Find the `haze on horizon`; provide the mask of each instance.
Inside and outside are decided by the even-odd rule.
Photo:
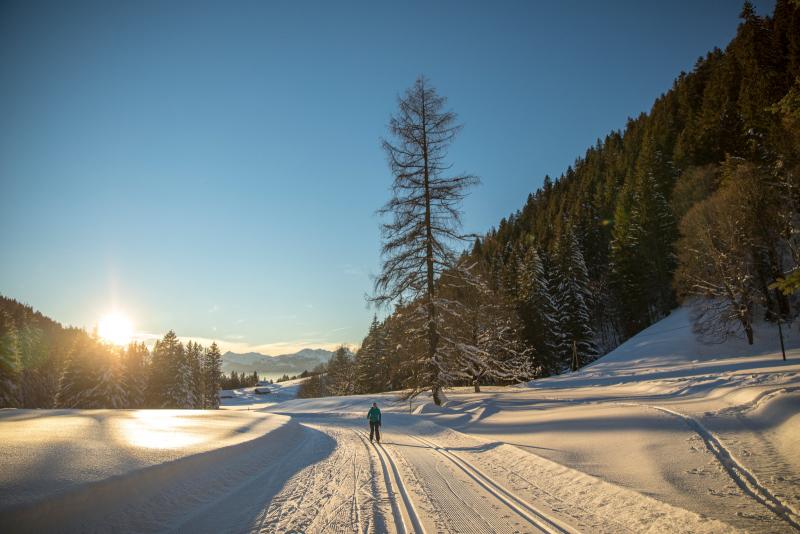
[[[455,170],[478,174],[483,183],[464,204],[466,231],[484,233],[521,205],[547,174],[557,178],[589,146],[642,111],[711,48],[724,46],[734,35],[741,1],[621,2],[611,6],[575,2],[486,4],[447,2],[392,5],[315,3],[314,8],[291,3],[201,3],[4,2],[0,8],[0,177],[0,291],[65,324],[91,328],[115,309],[128,316],[138,339],[153,340],[171,328],[184,338],[218,341],[224,350],[281,354],[306,348],[360,343],[374,312],[363,301],[379,263],[379,221],[374,212],[387,198],[391,178],[379,142],[399,95],[424,72],[466,125],[449,156]],[[774,2],[755,2],[759,13],[771,12]]]

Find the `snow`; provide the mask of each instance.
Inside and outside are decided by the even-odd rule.
[[[137,410],[5,410],[0,413],[0,530],[125,531],[260,532],[666,532],[784,532],[800,528],[800,338],[794,329],[787,334],[788,362],[781,361],[773,327],[758,324],[754,347],[735,339],[713,346],[698,344],[692,336],[687,311],[682,308],[582,371],[511,387],[491,387],[478,394],[465,387],[448,390],[445,405],[437,408],[426,395],[409,402],[392,393],[316,399],[295,399],[300,380],[273,385],[271,395],[256,395],[253,387],[225,392],[221,411]],[[365,413],[373,401],[383,410],[382,444],[369,444]]]
[[[530,382],[528,386],[538,388],[560,388],[607,385],[634,382],[648,382],[659,379],[679,378],[682,382],[687,376],[716,376],[738,371],[742,372],[785,365],[780,361],[780,341],[777,327],[763,323],[755,325],[755,342],[751,347],[744,339],[733,337],[720,344],[704,344],[698,341],[691,332],[690,311],[688,307],[681,307],[672,312],[669,316],[639,333],[602,358],[577,372]],[[800,348],[800,332],[795,324],[795,328],[783,327],[786,349],[790,351]]]
[[[222,409],[237,409],[243,407],[250,410],[257,409],[264,409],[275,404],[296,398],[300,384],[306,380],[304,377],[299,379],[291,380],[267,385],[230,390],[222,390],[220,396],[220,404]],[[257,394],[256,390],[263,391],[268,390],[272,393],[266,394]]]
[[[86,491],[90,496],[92,484],[113,479],[122,482],[134,479],[150,469],[171,466],[169,472],[178,472],[181,461],[228,447],[233,447],[279,429],[290,421],[287,417],[269,414],[253,414],[246,411],[234,412],[187,410],[20,410],[0,409],[0,434],[2,438],[0,465],[0,521],[15,516],[11,511],[27,504],[46,501],[54,502],[70,493]],[[191,464],[196,468],[204,463],[195,461]]]

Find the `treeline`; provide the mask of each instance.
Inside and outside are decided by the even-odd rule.
[[[311,371],[306,371],[291,379],[306,378],[298,387],[298,398],[312,398],[337,395],[347,395],[369,392],[363,390],[356,380],[356,361],[353,355],[346,346],[339,346],[334,352],[327,364],[323,363],[318,365]]]
[[[256,371],[250,374],[247,374],[243,372],[239,373],[235,371],[231,371],[230,375],[221,375],[220,382],[220,389],[228,390],[256,386],[259,382],[259,377]]]
[[[522,209],[504,219],[463,254],[454,255],[448,245],[460,239],[458,203],[477,179],[467,175],[447,176],[446,148],[460,129],[453,113],[442,108],[445,101],[422,76],[399,102],[399,112],[390,121],[391,140],[382,142],[394,177],[393,196],[380,212],[394,218],[383,226],[383,273],[377,278],[375,302],[394,306],[386,320],[374,321],[343,382],[327,377],[329,394],[362,393],[408,388],[411,394],[429,389],[437,403],[440,389],[449,385],[506,383],[581,367],[661,318],[683,301],[693,304],[695,331],[704,339],[717,341],[729,335],[742,335],[752,341],[754,320],[789,321],[798,314],[798,300],[792,295],[800,286],[800,27],[800,2],[777,0],[773,16],[759,17],[749,2],[744,4],[737,34],[724,51],[717,49],[698,59],[692,73],[681,73],[669,91],[657,98],[650,112],[628,120],[625,131],[613,132],[595,144],[556,180],[546,176],[540,189],[530,195]]]
[[[133,343],[124,349],[108,345],[83,330],[63,327],[58,323],[11,299],[0,297],[0,407],[51,408],[184,408],[211,409],[218,408],[221,371],[221,354],[215,343],[207,349],[194,342],[181,343],[171,330],[149,350],[143,343]]]

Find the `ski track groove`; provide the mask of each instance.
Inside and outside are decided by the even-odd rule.
[[[372,500],[372,522],[366,525],[365,532],[369,532],[372,526],[372,531],[379,532],[387,531],[385,519],[379,505],[379,498],[377,497],[381,492],[378,482],[376,466],[374,456],[370,451],[370,448],[362,436],[354,430],[351,431],[358,437],[360,442],[364,447],[366,453],[370,464],[370,485]],[[384,482],[387,486],[387,496],[392,510],[393,518],[396,522],[396,517],[395,513],[399,514],[396,505],[396,500],[390,489],[386,475],[382,472],[384,475]]]
[[[550,533],[566,533],[575,532],[575,530],[536,508],[512,492],[493,480],[481,471],[447,449],[419,436],[409,435],[414,439],[434,450],[454,464],[469,476],[489,493],[508,507],[540,530]]]
[[[401,456],[420,484],[420,488],[430,502],[434,514],[437,533],[442,531],[462,534],[469,533],[482,534],[488,531],[498,533],[518,534],[522,532],[533,532],[530,523],[517,514],[449,460],[434,452],[430,446],[411,439],[408,434],[403,434],[408,441],[396,444],[403,449]],[[487,524],[487,518],[495,518],[492,524]]]
[[[643,407],[659,411],[682,419],[690,429],[702,438],[707,448],[714,456],[740,489],[790,525],[796,530],[800,530],[800,520],[790,506],[774,495],[766,486],[762,484],[754,474],[728,450],[716,436],[694,417],[672,409],[656,405],[632,403],[615,403],[624,406],[630,406]]]
[[[392,481],[385,463],[380,453],[376,451],[375,454],[380,462],[381,466],[381,472],[383,475],[383,481],[386,486],[386,491],[392,513],[392,517],[397,533],[406,534],[406,528],[403,516],[397,503],[397,495],[394,491]],[[367,452],[371,464],[374,460],[370,451],[370,447],[367,443],[367,439],[357,430],[352,431],[360,440]],[[373,503],[373,508],[376,519],[378,516],[378,503],[377,499]],[[373,477],[373,494],[378,494],[377,480]],[[384,522],[384,530],[385,528],[385,520]]]
[[[380,449],[385,455],[388,461],[398,485],[409,519],[415,531],[419,534],[424,534],[426,533],[413,502],[409,496],[404,483],[394,460],[386,448],[379,441],[376,446],[376,449]]]
[[[529,486],[534,488],[545,495],[563,505],[566,509],[561,512],[568,515],[580,523],[585,523],[588,521],[587,516],[602,521],[610,522],[616,525],[619,529],[624,530],[633,534],[638,534],[638,532],[623,523],[611,518],[607,518],[600,520],[595,513],[576,503],[567,502],[563,499],[558,497],[537,483],[522,476],[501,466],[501,469],[505,470],[509,477],[515,477]],[[586,515],[579,517],[569,511],[572,508],[579,510]]]
[[[376,453],[380,461],[385,484],[386,484],[390,505],[395,526],[397,533],[406,534],[407,531],[403,517],[398,505],[395,491],[393,490],[393,486],[390,475],[383,457],[377,450]],[[369,450],[369,447],[366,443],[366,439],[359,431],[353,430],[353,431],[361,440],[365,447]]]
[[[378,442],[374,447],[382,464],[384,475],[390,495],[393,512],[395,514],[395,523],[398,528],[398,532],[409,533],[406,523],[406,516],[414,532],[425,534],[425,530],[414,505],[409,496],[402,478],[396,466],[396,464],[387,450]],[[397,503],[397,499],[390,485],[392,479],[394,479],[392,486],[396,486],[401,498],[406,513],[405,518]],[[361,436],[365,444],[367,439],[366,434],[359,431],[354,431]]]
[[[468,509],[470,508],[470,504],[464,500],[454,488],[447,473],[443,473],[439,464],[436,464],[435,468],[437,473],[439,474],[452,496],[464,506],[464,508]],[[480,519],[484,522],[487,528],[491,531],[493,526],[481,515],[479,515]]]

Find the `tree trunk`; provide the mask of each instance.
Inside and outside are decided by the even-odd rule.
[[[753,345],[753,330],[752,325],[748,324],[745,325],[745,330],[748,342],[749,345]]]
[[[475,393],[479,393],[481,392],[480,387],[480,383],[479,379],[476,378],[473,382],[474,387],[474,391]]]
[[[432,395],[434,402],[437,406],[441,406],[442,402],[439,393],[440,393],[440,389],[438,386],[434,385],[431,389],[432,389]]]
[[[427,141],[427,121],[425,105],[424,87],[421,101],[422,139],[424,192],[425,210],[426,252],[426,269],[428,320],[429,358],[432,377],[431,389],[434,402],[437,406],[441,405],[439,394],[441,386],[439,382],[439,368],[436,356],[438,341],[438,334],[436,324],[436,311],[434,302],[435,292],[435,275],[433,255],[433,235],[431,221],[431,206],[430,183],[429,157]]]

